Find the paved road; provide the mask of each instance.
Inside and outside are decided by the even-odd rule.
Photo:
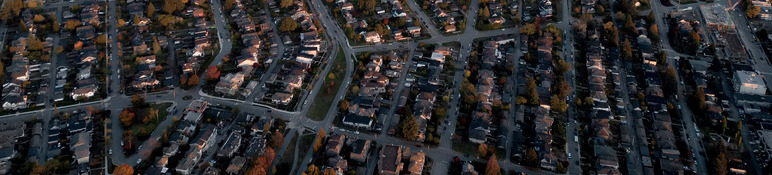
[[[699,152],[703,150],[703,146],[699,144],[697,137],[696,131],[693,124],[692,117],[687,117],[692,115],[688,107],[684,107],[682,110],[683,114],[684,129],[686,134],[688,138],[692,138],[691,140],[687,140],[691,149],[695,152]],[[685,55],[678,53],[673,51],[672,47],[669,42],[667,35],[666,30],[660,30],[661,41],[660,42],[660,48],[667,52],[668,57],[668,62],[675,66],[675,61],[673,58],[676,56],[681,57],[685,57]],[[664,18],[663,14],[666,13],[674,9],[666,9],[667,7],[662,6],[661,3],[651,3],[656,18],[655,21],[659,28],[667,29],[667,27],[664,23]],[[705,166],[705,156],[698,154],[696,155],[697,169],[697,174],[707,174],[707,169]],[[687,106],[686,102],[682,92],[683,87],[680,84],[678,87],[678,93],[681,98],[679,103],[683,106]],[[676,76],[679,78],[681,76]],[[678,74],[678,71],[675,72]]]

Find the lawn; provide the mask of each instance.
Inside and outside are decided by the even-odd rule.
[[[292,168],[292,165],[294,161],[294,157],[296,153],[295,147],[298,139],[297,137],[291,139],[291,141],[286,148],[285,152],[279,154],[283,157],[281,157],[277,167],[277,174],[289,174]]]
[[[478,153],[477,149],[478,145],[471,143],[472,142],[463,141],[457,138],[453,138],[455,139],[452,139],[452,149],[466,155],[473,156],[477,155]]]
[[[139,141],[143,141],[147,139],[150,135],[167,116],[169,112],[165,110],[173,104],[171,103],[156,103],[154,104],[149,104],[152,108],[158,111],[158,118],[152,118],[146,123],[141,124],[139,123],[135,124],[132,128],[133,133]],[[146,116],[149,110],[144,109],[138,111],[136,115],[139,116]]]
[[[310,119],[318,121],[323,120],[326,116],[327,113],[330,108],[330,104],[332,104],[334,99],[335,98],[344,78],[345,74],[346,67],[345,58],[346,60],[345,54],[342,49],[339,49],[338,53],[333,63],[334,64],[330,73],[335,74],[334,79],[327,78],[327,75],[320,75],[325,78],[324,83],[321,88],[322,88],[318,93],[311,106],[307,115]],[[332,86],[329,86],[330,82],[334,82]]]

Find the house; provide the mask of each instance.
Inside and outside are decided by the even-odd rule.
[[[365,40],[366,42],[371,43],[378,43],[382,42],[380,34],[376,33],[378,32],[371,31],[364,34]]]
[[[444,63],[445,59],[445,55],[441,53],[437,52],[432,52],[431,57],[430,56],[429,60],[436,61],[440,63]]]
[[[367,160],[369,148],[371,143],[370,140],[357,139],[350,144],[351,149],[349,157],[349,159],[362,163],[363,163]]]
[[[371,128],[373,123],[373,122],[372,118],[364,116],[349,114],[344,117],[342,121],[344,125],[351,126],[349,127],[364,128]]]
[[[457,29],[455,25],[446,25],[444,28],[446,33],[455,32]]]
[[[350,11],[354,9],[354,7],[352,3],[348,2],[346,3],[341,6],[341,10],[343,11],[344,10]]]
[[[378,174],[383,175],[399,175],[404,165],[401,161],[402,157],[403,146],[399,146],[391,144],[383,146],[381,150],[378,157],[379,158],[377,164],[378,170]]]
[[[195,148],[201,150],[207,150],[212,146],[214,145],[216,140],[217,134],[216,135],[217,129],[214,125],[207,125],[202,128],[202,129],[198,135],[192,140],[191,148]]]
[[[337,155],[332,157],[331,157],[326,161],[328,162],[327,166],[333,169],[334,171],[339,172],[343,172],[347,170],[348,168],[348,161],[341,156]]]
[[[409,27],[407,27],[407,32],[411,34],[413,36],[420,36],[421,34],[421,27],[413,26]]]
[[[425,156],[424,152],[420,151],[409,157],[410,162],[407,170],[409,175],[419,175],[423,174],[423,169],[425,161]]]
[[[325,152],[327,156],[335,156],[339,154],[344,144],[345,136],[343,135],[337,135],[330,137],[330,138],[327,142],[326,148],[326,152]]]
[[[90,133],[86,132],[80,132],[75,135],[75,139],[71,140],[70,143],[70,147],[73,153],[73,159],[76,160],[77,164],[85,164],[89,163],[89,153],[90,155],[89,149],[91,145],[91,138]]]
[[[477,111],[479,112],[474,112],[472,120],[472,122],[470,123],[470,127],[468,135],[469,135],[469,141],[477,144],[484,143],[487,139],[487,135],[489,134],[490,130],[489,131],[490,119],[489,114],[485,112],[481,112]]]
[[[732,79],[735,91],[738,93],[745,94],[758,95],[762,95],[766,94],[767,87],[762,76],[754,72],[749,71],[737,70],[734,75]]]
[[[272,98],[272,102],[278,104],[285,105],[289,104],[293,97],[293,95],[292,93],[276,92],[278,93],[274,93]]]
[[[77,100],[83,98],[90,98],[94,96],[98,88],[96,85],[92,85],[83,87],[79,88],[74,88],[76,89],[72,90],[71,95],[72,98]]]
[[[241,141],[242,139],[240,134],[233,132],[232,131],[228,138],[222,146],[217,152],[217,156],[220,157],[228,158],[233,157],[233,156],[239,149],[241,145]]]
[[[87,25],[85,26],[81,26],[76,28],[76,35],[80,41],[91,41],[95,36],[95,30],[91,25]]]
[[[226,170],[226,173],[229,174],[239,174],[239,173],[242,169],[246,163],[247,159],[244,157],[240,156],[236,156],[230,163]]]
[[[229,96],[233,96],[238,90],[241,85],[244,81],[244,76],[246,76],[242,73],[240,72],[238,73],[229,73],[224,77],[220,79],[220,80],[215,87],[215,92],[216,92],[229,95]]]

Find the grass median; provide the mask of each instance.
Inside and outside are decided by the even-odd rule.
[[[309,110],[307,115],[310,119],[318,121],[324,120],[329,109],[335,98],[344,78],[346,69],[345,54],[342,49],[339,49],[338,53],[333,63],[330,73],[326,75],[324,83],[321,88],[313,102]]]

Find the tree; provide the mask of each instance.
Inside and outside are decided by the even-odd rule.
[[[148,5],[146,13],[148,17],[152,18],[156,9],[153,3],[151,1]]]
[[[287,8],[293,5],[294,3],[294,1],[292,0],[281,0],[280,3],[280,7],[283,8]]]
[[[257,164],[255,165],[260,166],[262,167],[262,168],[267,170],[270,169],[271,166],[276,155],[274,149],[269,147],[270,148],[266,148],[262,156],[258,157],[260,158]]]
[[[69,30],[70,31],[74,30],[74,29],[80,25],[80,24],[81,23],[76,20],[72,19],[65,21],[65,29]]]
[[[485,174],[488,175],[501,175],[500,168],[498,163],[497,158],[495,154],[493,154],[488,160],[487,164],[486,165]]]
[[[416,120],[413,116],[409,115],[405,116],[404,116],[401,128],[401,132],[404,138],[408,140],[415,140],[418,134],[418,125]]]
[[[445,108],[446,107],[439,106],[435,108],[434,108],[432,116],[437,117],[435,118],[439,121],[443,120],[447,116],[447,112]]]
[[[517,96],[516,100],[516,104],[523,104],[527,103],[528,100],[524,97],[522,96]]]
[[[6,0],[5,4],[0,11],[0,17],[3,21],[7,21],[16,18],[20,14],[21,10],[24,6],[23,2],[20,0]]]
[[[747,3],[746,9],[745,13],[748,18],[756,18],[760,13],[760,7],[757,6],[751,3]]]
[[[188,77],[187,85],[190,86],[197,86],[199,83],[199,79],[200,79],[198,75],[194,74],[189,78]]]
[[[326,134],[323,128],[321,128],[314,143],[313,151],[315,152],[319,151],[318,150],[322,145],[322,143],[326,137]]]
[[[33,35],[28,35],[28,37],[27,48],[30,50],[41,50],[44,48],[43,44],[40,39],[36,37]]]
[[[162,51],[161,47],[158,41],[156,36],[153,36],[153,41],[152,45],[154,54],[157,55],[161,55]]]
[[[556,75],[560,76],[567,72],[571,69],[571,64],[567,63],[564,59],[557,59],[555,62],[555,69]]]
[[[623,42],[622,52],[624,57],[627,58],[632,58],[632,48],[631,43],[626,37]]]
[[[121,124],[125,127],[131,126],[134,119],[135,115],[134,113],[127,109],[124,109],[122,113],[120,114],[119,118],[121,122]]]
[[[657,24],[651,24],[649,28],[650,36],[651,34],[651,39],[654,41],[659,41],[660,37],[659,39],[659,32]]]
[[[357,10],[360,10],[363,15],[368,15],[372,14],[373,11],[374,13],[376,2],[375,0],[359,0],[361,1],[357,1]]]
[[[101,45],[103,45],[107,43],[107,38],[106,34],[102,34],[98,36],[97,36],[95,40],[95,43]]]
[[[264,169],[260,167],[256,167],[254,166],[248,170],[247,171],[245,174],[250,175],[265,175],[267,174],[265,169]]]
[[[279,29],[282,32],[290,32],[296,30],[296,29],[298,26],[297,22],[293,19],[290,17],[286,17],[282,19],[280,24]]]
[[[218,80],[220,77],[220,73],[221,73],[217,67],[218,66],[210,65],[207,69],[205,79],[208,81]]]
[[[0,80],[4,80],[4,76],[5,72],[4,69],[4,65],[2,64],[0,64]]]
[[[534,148],[529,148],[526,154],[526,159],[525,161],[533,165],[537,162],[538,162],[538,156]]]
[[[534,35],[537,31],[536,26],[532,23],[527,23],[529,24],[525,24],[520,30],[520,33],[523,34],[523,33],[529,35]]]
[[[350,105],[348,101],[346,99],[342,99],[339,104],[339,109],[342,111],[347,111],[348,106]]]
[[[132,96],[132,102],[131,100],[132,106],[136,107],[140,107],[146,105],[145,99],[139,96],[139,95],[136,95]]]
[[[224,4],[223,3],[223,8],[226,10],[231,10],[234,4],[235,4],[235,0],[226,0]]]
[[[310,175],[318,175],[320,173],[318,167],[317,167],[313,164],[311,164],[306,171],[305,174]]]
[[[326,175],[337,175],[335,171],[334,172],[333,168],[329,168],[325,169],[325,170],[323,174]]]
[[[719,151],[717,155],[712,159],[711,164],[711,168],[713,172],[712,174],[720,175],[724,175],[728,174],[727,167],[728,158],[727,157],[725,149],[724,151]]]
[[[58,20],[55,16],[56,15],[51,15],[52,19],[52,26],[53,32],[59,32],[60,30],[61,25],[60,24]]]
[[[113,174],[116,175],[132,175],[134,174],[134,170],[132,166],[126,164],[122,164],[114,169]]]
[[[165,0],[162,9],[162,11],[168,14],[172,14],[176,11],[184,9],[186,5],[185,2],[181,2],[184,0]]]
[[[535,80],[531,77],[528,77],[526,80],[526,96],[529,102],[529,104],[534,105],[540,104],[539,103],[539,95],[536,88],[537,88]]]
[[[556,95],[553,95],[550,101],[551,106],[551,110],[561,114],[566,112],[568,106],[565,100],[561,98]]]
[[[484,8],[480,9],[478,17],[479,15],[481,18],[482,19],[486,19],[490,17],[490,13],[488,8],[487,6],[483,6],[483,7]]]
[[[480,145],[479,143],[478,150],[478,154],[482,157],[483,157],[487,156],[488,152],[488,148],[487,144],[483,143],[481,143]]]
[[[278,148],[283,145],[284,141],[283,133],[276,131],[272,134],[271,139],[271,147],[276,148]]]

